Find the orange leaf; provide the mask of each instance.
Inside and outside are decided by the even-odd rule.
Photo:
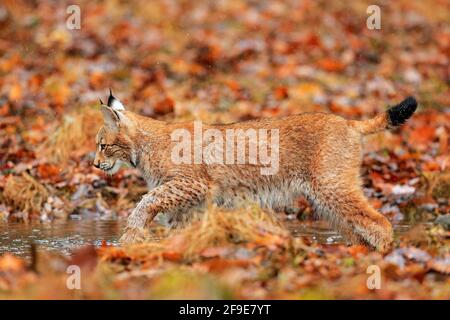
[[[165,97],[165,98],[155,104],[154,109],[155,112],[159,114],[166,114],[172,112],[173,112],[175,104],[174,100],[173,99],[169,97]]]
[[[23,270],[25,266],[24,261],[18,258],[11,254],[7,253],[0,257],[0,272],[18,272]]]
[[[6,103],[4,103],[4,104],[0,106],[0,116],[3,117],[8,115],[10,110],[9,105]]]
[[[288,98],[288,91],[286,87],[276,87],[274,91],[274,95],[277,100],[282,100]]]
[[[90,76],[89,81],[90,85],[95,88],[100,88],[104,85],[105,77],[103,73],[98,71],[94,71]]]
[[[345,69],[345,65],[341,62],[333,59],[326,58],[324,59],[323,59],[318,62],[318,66],[322,69],[326,71],[333,72],[339,72],[344,70]]]
[[[162,257],[166,260],[176,262],[181,260],[182,256],[179,252],[171,251],[167,251],[162,253]]]
[[[41,179],[46,179],[59,175],[59,174],[61,170],[58,166],[50,164],[40,164],[37,168],[39,177],[43,178]]]
[[[14,84],[11,88],[9,94],[9,100],[12,101],[16,101],[21,99],[22,95],[22,90],[20,84]]]
[[[247,267],[253,263],[251,260],[235,259],[212,258],[200,264],[203,266],[207,268],[207,270],[212,271],[218,272],[231,269],[233,267]]]
[[[409,143],[412,145],[419,145],[426,144],[430,142],[434,139],[435,135],[435,128],[430,126],[425,126],[423,127],[417,128],[411,131],[409,137]]]
[[[240,85],[237,81],[233,80],[228,80],[227,79],[226,84],[232,91],[236,91],[240,90]]]
[[[351,255],[355,258],[361,255],[364,255],[368,253],[368,249],[366,246],[360,245],[354,245],[350,247],[349,246],[348,250]]]

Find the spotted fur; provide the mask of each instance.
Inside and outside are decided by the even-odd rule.
[[[260,166],[247,164],[223,165],[208,165],[204,164],[176,165],[171,161],[171,131],[182,128],[193,133],[193,123],[168,123],[141,116],[130,111],[114,109],[114,105],[102,107],[105,123],[96,138],[97,150],[94,165],[111,174],[116,172],[121,163],[127,163],[139,169],[152,188],[141,200],[128,218],[126,229],[121,239],[122,243],[140,242],[150,222],[158,215],[165,215],[171,224],[181,220],[192,210],[197,210],[210,200],[219,205],[231,207],[243,200],[257,201],[263,207],[276,208],[289,205],[301,194],[308,199],[319,216],[325,219],[355,243],[364,243],[382,251],[388,250],[392,242],[392,226],[386,218],[370,206],[362,191],[360,173],[363,135],[383,130],[402,121],[397,119],[410,117],[414,102],[408,101],[372,119],[364,121],[350,121],[332,114],[309,113],[279,118],[261,119],[225,125],[204,125],[204,129],[213,128],[223,131],[229,128],[240,129],[256,128],[279,129],[279,147],[280,163],[278,172],[273,175],[260,175]]]

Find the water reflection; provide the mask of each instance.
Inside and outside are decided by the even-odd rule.
[[[35,243],[39,249],[50,250],[55,250],[67,255],[71,253],[73,249],[83,245],[89,243],[99,246],[104,240],[107,244],[116,245],[125,221],[113,220],[69,220],[67,221],[55,221],[51,223],[0,223],[0,254],[7,252],[27,258],[30,258],[30,247],[31,243]]]
[[[99,246],[104,242],[110,245],[118,245],[118,240],[125,224],[125,220],[95,220],[86,219],[82,220],[55,221],[51,223],[10,223],[0,222],[0,255],[7,252],[30,259],[30,245],[33,243],[37,244],[39,250],[54,250],[66,255],[70,255],[74,249],[89,243]],[[298,237],[307,237],[315,242],[332,244],[335,243],[342,243],[343,239],[337,232],[329,228],[325,221],[307,221],[289,220],[284,223],[293,236]],[[397,224],[394,228],[397,233],[403,233],[411,228],[411,224]]]

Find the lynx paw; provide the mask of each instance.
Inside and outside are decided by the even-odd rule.
[[[379,243],[376,247],[376,250],[381,253],[384,254],[388,253],[388,252],[392,251],[393,247],[393,241],[391,237],[390,239],[388,239]]]
[[[145,242],[148,238],[149,233],[147,232],[149,231],[143,228],[134,228],[126,227],[125,231],[124,232],[119,241],[120,241],[121,245],[133,244]]]

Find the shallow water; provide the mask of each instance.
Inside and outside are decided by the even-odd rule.
[[[111,245],[117,245],[121,230],[125,221],[113,220],[68,220],[66,221],[56,221],[45,223],[33,222],[35,223],[0,223],[0,254],[8,252],[22,257],[29,258],[31,245],[32,243],[36,244],[39,250],[49,250],[56,251],[69,256],[73,250],[85,244],[90,243],[97,246],[101,245],[103,241]]]
[[[125,223],[125,220],[99,220],[86,219],[82,220],[77,220],[57,221],[45,223],[10,223],[0,222],[0,255],[7,252],[29,259],[31,255],[31,244],[36,243],[38,250],[47,250],[56,251],[65,255],[69,255],[76,249],[88,243],[99,246],[104,242],[110,245],[118,245],[118,240]],[[342,243],[343,239],[336,231],[332,230],[322,221],[307,221],[303,222],[295,220],[286,220],[285,224],[289,231],[296,237],[307,237],[315,242],[332,244],[335,243]],[[411,226],[407,224],[398,224],[394,227],[397,233],[401,233],[409,229]]]

